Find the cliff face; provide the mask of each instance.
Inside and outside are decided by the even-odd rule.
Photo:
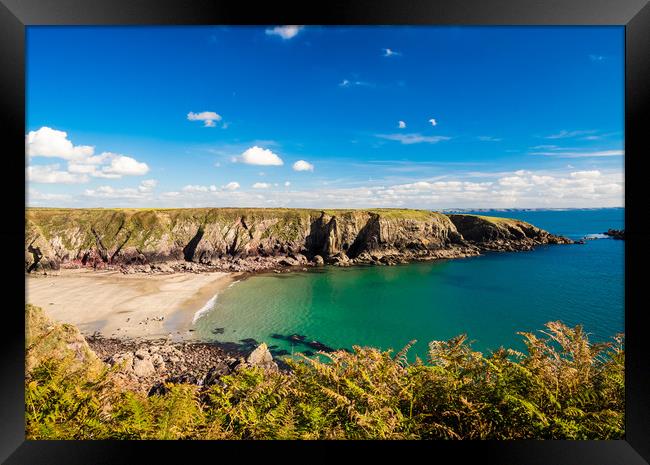
[[[477,246],[482,250],[501,250],[505,251],[520,250],[531,250],[535,245],[550,244],[570,244],[574,242],[564,237],[554,235],[550,233],[525,222],[513,219],[471,215],[453,214],[448,216],[466,241]]]
[[[25,271],[81,266],[101,267],[113,265],[148,265],[167,262],[197,264],[225,269],[251,269],[268,268],[282,259],[284,265],[300,265],[319,256],[333,264],[389,262],[420,258],[437,258],[472,255],[489,248],[489,243],[501,241],[517,244],[551,243],[553,236],[526,223],[503,224],[467,215],[447,215],[421,210],[328,210],[286,209],[159,209],[155,210],[101,209],[30,209],[26,210]],[[245,264],[258,263],[257,267]]]

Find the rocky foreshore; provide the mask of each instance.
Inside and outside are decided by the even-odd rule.
[[[461,214],[444,214],[421,210],[348,210],[260,209],[88,210],[27,209],[25,246],[25,271],[30,272],[45,272],[62,268],[117,269],[125,273],[159,273],[216,271],[237,272],[282,271],[313,266],[392,265],[413,261],[469,257],[488,251],[525,251],[544,244],[571,244],[571,240],[555,235],[520,220]]]
[[[101,361],[114,368],[124,384],[133,390],[149,394],[164,393],[166,389],[165,383],[188,383],[206,387],[219,383],[220,378],[233,372],[242,367],[254,366],[269,370],[278,370],[283,364],[274,360],[270,350],[265,343],[257,345],[252,341],[240,344],[227,346],[216,343],[189,342],[175,343],[165,339],[151,340],[142,340],[107,338],[95,336],[86,336],[86,342]]]
[[[612,239],[624,240],[625,238],[625,230],[609,229],[607,231],[603,233],[605,235],[614,238]]]

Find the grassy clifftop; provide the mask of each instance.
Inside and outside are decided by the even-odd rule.
[[[288,257],[302,264],[318,256],[327,261],[346,265],[353,262],[375,263],[386,257],[385,264],[393,264],[405,260],[429,258],[450,258],[477,254],[481,250],[528,250],[539,244],[568,242],[519,220],[470,215],[447,215],[426,210],[394,209],[353,209],[223,208],[143,209],[76,209],[30,208],[26,210],[25,265],[27,271],[52,268],[68,263],[72,266],[145,265],[153,263],[184,261],[233,270],[225,261],[263,257],[267,265],[257,263],[235,264],[237,271],[274,267],[276,262],[268,258]]]

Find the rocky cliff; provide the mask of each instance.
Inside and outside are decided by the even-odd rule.
[[[119,267],[139,271],[186,269],[258,270],[284,266],[329,263],[343,266],[354,263],[392,264],[413,259],[451,258],[478,254],[483,250],[527,250],[538,244],[571,242],[526,223],[514,220],[466,215],[446,215],[429,211],[385,209],[371,210],[248,209],[221,208],[185,209],[31,209],[26,210],[25,253],[25,268],[27,272],[68,267]]]

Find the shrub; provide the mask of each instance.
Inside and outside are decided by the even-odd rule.
[[[167,394],[148,397],[119,387],[112,370],[83,369],[72,355],[34,359],[26,377],[26,432],[29,439],[525,439],[622,439],[624,432],[624,348],[622,335],[605,344],[591,344],[580,326],[573,328],[551,321],[540,334],[521,333],[527,348],[525,353],[502,348],[488,355],[473,351],[465,336],[429,343],[428,359],[409,363],[406,354],[414,341],[397,354],[366,347],[354,347],[353,352],[320,353],[326,360],[304,357],[285,360],[291,369],[286,372],[266,372],[258,368],[244,368],[221,378],[222,382],[205,390],[193,385],[169,385]]]

